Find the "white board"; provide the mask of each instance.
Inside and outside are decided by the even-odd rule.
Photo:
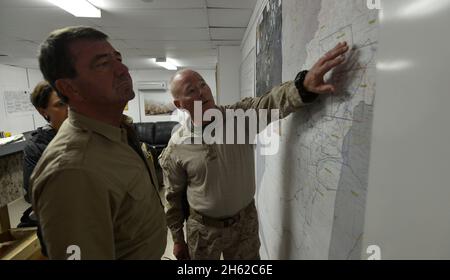
[[[365,258],[378,252],[366,253],[366,248],[370,245],[377,245],[382,259],[450,259],[450,202],[450,111],[447,107],[450,103],[450,40],[448,28],[450,27],[450,0],[397,0],[382,2],[383,18],[380,29],[380,49],[378,63],[373,132],[363,251]]]

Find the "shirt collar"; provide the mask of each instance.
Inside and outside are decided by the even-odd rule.
[[[68,118],[71,123],[78,127],[95,132],[113,141],[119,142],[126,141],[126,131],[125,126],[131,126],[132,122],[131,118],[124,115],[122,116],[121,127],[116,127],[97,120],[93,119],[81,114],[77,113],[70,109],[68,113]]]

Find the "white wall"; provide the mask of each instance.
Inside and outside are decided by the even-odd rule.
[[[218,51],[217,79],[218,97],[217,103],[221,105],[226,105],[235,103],[240,100],[240,84],[239,70],[241,62],[241,51],[239,46],[219,46]]]
[[[376,90],[372,144],[365,224],[364,249],[373,244],[379,246],[382,259],[450,259],[450,205],[449,201],[450,195],[450,112],[448,108],[450,100],[449,60],[450,40],[443,26],[450,27],[450,0],[440,1],[428,6],[419,6],[418,1],[404,0],[383,1],[384,19],[381,23],[379,61]]]
[[[36,129],[38,127],[42,126],[47,123],[35,110],[29,113],[8,115],[5,108],[4,95],[4,90],[21,90],[32,91],[36,84],[44,79],[39,69],[33,69],[9,66],[0,64],[0,131],[7,131],[16,134]],[[144,117],[139,107],[140,103],[140,95],[144,93],[139,92],[137,85],[138,83],[148,81],[164,81],[168,83],[170,79],[175,73],[175,71],[161,70],[130,70],[136,95],[134,99],[129,102],[128,107],[128,111],[123,112],[127,115],[133,118],[134,122],[144,122],[167,121],[171,118],[167,116]],[[194,69],[201,74],[211,88],[214,97],[217,101],[216,86],[216,70]],[[167,98],[171,100],[170,94],[167,90]]]
[[[39,70],[35,69],[22,68],[5,65],[0,65],[0,131],[8,131],[14,134],[32,130],[46,123],[44,119],[35,111],[28,113],[21,113],[8,115],[5,108],[4,91],[7,90],[22,90],[31,91],[37,83],[43,79]]]
[[[138,85],[140,82],[153,81],[164,81],[168,84],[171,78],[177,71],[159,70],[131,70],[130,73],[132,77],[133,81],[133,85],[135,90],[136,97],[128,103],[129,110],[124,113],[133,118],[134,122],[146,122],[169,121],[171,120],[170,116],[145,116],[142,109],[143,103],[143,96],[146,94],[151,94],[151,92],[140,92],[138,89]],[[217,100],[216,87],[216,75],[214,70],[192,69],[199,73],[203,77],[210,87],[215,100]],[[168,89],[164,92],[167,94],[167,100],[169,101],[173,100]]]
[[[128,103],[128,109],[130,110],[123,112],[127,115],[133,118],[134,122],[144,122],[165,121],[170,119],[167,117],[156,116],[152,117],[145,117],[142,108],[140,107],[143,101],[140,94],[152,94],[150,93],[143,93],[138,90],[138,83],[148,81],[164,81],[168,83],[175,71],[157,70],[131,70],[130,74],[133,80],[133,86],[136,95],[135,98]],[[170,94],[168,90],[166,91],[168,100],[170,99]]]

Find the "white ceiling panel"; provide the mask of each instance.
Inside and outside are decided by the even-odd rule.
[[[206,9],[181,9],[177,10],[173,9],[155,10],[128,9],[123,12],[104,12],[101,19],[91,19],[90,21],[99,26],[106,27],[122,27],[139,28],[167,28],[186,27],[184,28],[193,27],[207,27],[208,23],[206,17]]]
[[[195,57],[199,58],[203,56],[208,56],[216,57],[217,55],[217,49],[215,48],[213,49],[208,49],[182,50],[184,51],[178,50],[168,50],[166,54],[171,57],[175,57],[180,58],[184,56],[191,58],[195,58]]]
[[[212,42],[214,46],[240,46],[241,42],[242,41],[236,41],[224,40],[226,41],[221,40],[217,40]]]
[[[231,8],[235,9],[239,8],[244,9],[249,9],[253,10],[257,0],[207,0],[207,4],[208,8]]]
[[[212,49],[214,50],[209,49],[209,50],[189,50],[182,52],[176,50],[166,52],[166,56],[171,58],[180,64],[178,65],[184,67],[197,66],[201,66],[201,64],[205,64],[209,66],[215,66],[217,62],[217,49]]]
[[[144,60],[150,56],[169,56],[176,57],[184,67],[190,67],[214,69],[217,62],[217,46],[224,45],[240,45],[243,36],[255,4],[257,0],[90,0],[93,4],[102,9],[102,18],[98,19],[88,18],[78,18],[55,6],[47,0],[0,0],[0,54],[7,53],[8,57],[0,57],[0,63],[25,67],[37,68],[37,61],[36,56],[39,45],[48,35],[53,30],[68,26],[82,25],[91,26],[100,30],[109,35],[112,45],[121,51],[129,68],[138,67],[142,69],[147,67],[154,68]]]
[[[55,6],[48,1],[46,0],[2,0],[2,2],[1,6],[4,8],[8,8],[12,7],[17,8],[27,8],[46,7],[53,7]]]
[[[42,41],[50,32],[61,27],[79,25],[92,25],[92,22],[86,18],[77,18],[58,8],[31,8],[27,9],[23,8],[7,8],[3,9],[0,4],[0,32],[7,33],[12,36],[29,39],[30,40]]]
[[[201,28],[134,28],[132,29],[124,27],[103,27],[102,29],[106,33],[112,38],[123,39],[146,40],[163,40],[161,41],[168,40],[182,41],[185,40],[209,40],[210,38],[208,28],[205,27]]]
[[[212,28],[210,29],[211,39],[214,40],[235,40],[240,41],[244,35],[246,29],[244,28]]]
[[[7,56],[19,58],[21,57],[36,58],[39,44],[35,43],[36,42],[22,40],[18,40],[11,38],[5,38],[0,40],[0,54],[9,55]]]
[[[154,1],[148,0],[89,0],[92,4],[101,9],[107,11],[120,11],[124,9],[178,9],[201,8],[205,8],[205,0],[152,0]]]
[[[141,51],[140,49],[132,48],[115,48],[122,54],[122,58],[125,59],[133,57],[140,57],[141,55]]]
[[[35,58],[26,58],[6,57],[0,57],[0,64],[2,64],[14,66],[29,68],[37,69],[39,68],[38,64],[38,60]]]
[[[123,59],[123,63],[130,69],[140,69],[159,68],[157,67],[159,66],[152,62],[150,58],[138,57],[134,57],[130,58],[125,58]]]
[[[210,69],[215,69],[217,61],[217,56],[209,57],[202,56],[201,58],[194,58],[184,57],[180,59],[170,57],[177,63],[177,67],[190,67]],[[132,58],[123,60],[126,66],[130,69],[162,69],[161,67],[153,62],[151,58],[137,57]]]
[[[124,40],[110,39],[109,40],[109,41],[113,47],[120,51],[121,52],[125,49],[130,48],[125,42]]]
[[[217,57],[203,57],[199,58],[191,58],[193,59],[187,58],[183,58],[182,60],[178,60],[179,62],[179,67],[192,68],[200,68],[215,69],[217,62]]]
[[[213,47],[213,46],[211,41],[184,41],[180,42],[174,41],[145,41],[125,40],[125,43],[130,47],[134,48],[138,48],[144,51],[147,50],[158,50],[162,49],[169,50],[188,50],[205,49],[209,49]]]
[[[209,25],[213,27],[239,27],[246,28],[250,19],[253,10],[247,9],[208,9],[208,13]]]

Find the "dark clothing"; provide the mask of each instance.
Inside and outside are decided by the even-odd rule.
[[[30,185],[29,183],[31,175],[37,163],[48,145],[55,136],[57,132],[51,126],[47,125],[39,128],[31,133],[31,139],[27,141],[27,145],[24,149],[23,168],[23,185],[25,192],[24,198],[29,203],[31,203],[31,198],[32,190],[29,189]],[[41,246],[41,251],[44,256],[47,256],[47,252],[46,247],[43,241],[40,226],[34,214],[32,214],[32,207],[29,207],[23,214],[21,218],[21,222],[18,226],[19,228],[24,227],[37,227],[37,233]]]
[[[27,145],[24,150],[23,169],[23,178],[25,194],[25,200],[29,203],[31,203],[31,190],[29,190],[29,183],[30,177],[36,165],[45,149],[53,138],[56,136],[56,132],[53,128],[48,125],[39,128],[31,134],[31,139],[27,141]]]

